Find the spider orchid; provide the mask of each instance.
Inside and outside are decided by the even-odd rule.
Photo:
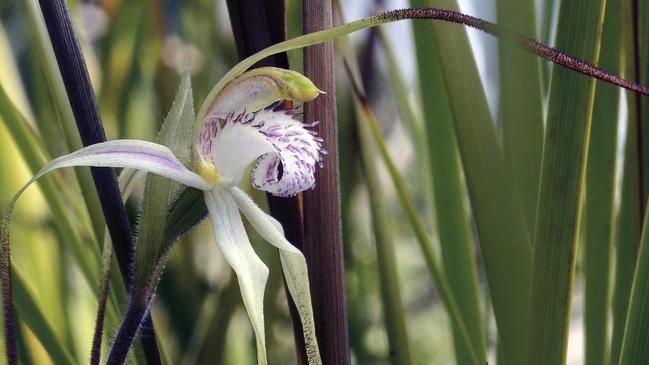
[[[244,191],[237,187],[248,167],[256,161],[251,174],[252,185],[256,188],[283,197],[295,195],[314,186],[314,172],[323,155],[321,140],[309,127],[316,125],[300,122],[294,109],[286,111],[280,108],[282,101],[306,102],[312,100],[322,92],[307,78],[296,72],[276,68],[266,67],[246,72],[230,82],[211,102],[205,118],[195,122],[193,134],[191,170],[166,146],[142,140],[114,140],[92,145],[56,159],[47,164],[19,191],[14,200],[33,182],[50,171],[64,167],[81,166],[130,168],[160,175],[182,184],[202,190],[212,222],[215,240],[221,252],[237,276],[245,306],[254,329],[259,363],[266,364],[265,334],[263,314],[263,297],[269,270],[254,251],[246,233],[240,213],[244,215],[261,237],[278,248],[287,285],[298,310],[303,327],[309,364],[321,364],[315,333],[305,257],[285,239],[281,225],[257,206]]]

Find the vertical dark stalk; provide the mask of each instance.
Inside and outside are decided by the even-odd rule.
[[[646,103],[641,95],[635,93],[634,97],[636,101],[636,130],[638,165],[638,176],[639,182],[638,186],[641,202],[639,205],[639,218],[642,222],[645,212],[645,203],[647,200],[647,185],[648,181],[646,174],[648,173],[646,163],[646,149],[644,137],[646,133]],[[641,55],[641,46],[640,9],[638,0],[631,0],[631,8],[632,40],[633,52],[632,57],[634,78],[630,80],[639,83],[644,82],[643,78],[641,65],[643,61]]]
[[[109,288],[111,273],[112,251],[107,251],[112,249],[109,244],[104,244],[104,250],[102,260],[102,274],[100,280],[100,285],[98,301],[98,306],[95,321],[95,330],[93,337],[91,348],[90,361],[90,365],[99,365],[101,358],[101,350],[103,334],[103,329],[109,292]]]
[[[271,45],[286,39],[286,32],[285,5],[284,0],[243,0],[237,1],[227,0],[228,11],[239,58],[243,59]],[[301,250],[303,246],[303,230],[302,213],[299,197],[283,198],[267,194],[268,203],[272,214],[282,225],[285,231],[286,239]],[[289,295],[288,300],[293,324],[297,355],[299,361],[306,363],[306,356],[301,321]],[[289,68],[287,53],[280,53],[259,62],[255,66],[271,66]]]
[[[39,0],[40,5],[68,96],[82,141],[85,146],[105,141],[106,137],[99,113],[96,100],[82,53],[66,4],[65,0]],[[119,266],[128,289],[132,281],[133,263],[135,247],[133,242],[127,215],[119,193],[116,176],[113,170],[109,168],[91,168],[92,175],[100,200]],[[149,363],[160,363],[159,355],[151,321],[148,315],[145,321],[149,330],[142,337],[145,355]]]
[[[146,301],[138,300],[130,303],[121,326],[112,347],[107,361],[107,365],[121,365],[125,363],[130,348],[136,334],[141,325],[146,325],[145,321],[145,317],[150,318],[147,314],[147,307],[141,304]]]
[[[315,129],[324,140],[323,144],[328,153],[324,161],[324,167],[316,172],[316,184],[314,189],[304,193],[304,251],[309,269],[309,274],[317,335],[324,364],[345,364],[349,362],[343,263],[339,179],[339,170],[335,98],[333,43],[329,41],[322,44],[308,47],[304,50],[304,73],[320,88],[328,93],[305,105],[305,120],[321,122]],[[332,5],[330,0],[305,0],[303,4],[304,26],[304,34],[332,27]]]
[[[77,38],[74,32],[65,1],[61,0],[40,0],[43,15],[52,43],[81,138],[84,146],[105,141],[106,137],[99,114],[89,77]],[[130,280],[131,266],[134,248],[132,244],[130,226],[120,196],[114,172],[109,168],[91,168],[94,182],[97,187],[108,227],[122,271],[126,274],[124,280]]]

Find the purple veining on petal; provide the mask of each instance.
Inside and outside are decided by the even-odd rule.
[[[255,188],[267,191],[277,196],[291,196],[313,187],[315,183],[314,173],[316,164],[322,166],[322,155],[326,153],[322,148],[322,139],[316,136],[316,133],[305,128],[314,126],[318,123],[304,123],[295,119],[297,106],[287,111],[281,109],[281,101],[255,113],[250,123],[266,136],[275,147],[278,153],[271,153],[261,156],[252,172],[252,183]],[[280,177],[280,164],[282,172]]]
[[[114,159],[116,154],[118,158],[133,159],[142,159],[143,157],[148,161],[157,163],[160,165],[180,171],[186,170],[186,168],[179,160],[165,156],[149,152],[122,150],[113,150],[109,151],[96,152],[91,155],[96,158],[103,156],[113,156]]]
[[[280,100],[264,108],[255,112],[228,113],[223,119],[213,118],[208,121],[200,135],[199,144],[197,151],[203,156],[207,156],[213,152],[212,144],[225,143],[219,138],[225,138],[223,133],[237,127],[250,127],[254,128],[271,143],[276,152],[261,155],[252,171],[252,183],[254,187],[271,193],[277,196],[291,196],[313,187],[315,183],[314,175],[316,164],[322,167],[322,156],[326,154],[322,147],[323,140],[313,131],[309,130],[319,122],[304,123],[296,118],[303,114],[297,112],[299,105],[287,110],[283,109],[283,101]],[[225,176],[236,180],[237,176]]]
[[[215,135],[220,128],[220,121],[218,117],[211,117],[204,125],[203,131],[201,130],[197,143],[198,143],[197,150],[201,157],[208,156],[211,150],[212,141]]]

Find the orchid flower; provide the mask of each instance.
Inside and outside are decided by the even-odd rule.
[[[254,163],[251,175],[252,187],[283,197],[293,196],[315,185],[314,172],[323,155],[321,139],[309,128],[316,123],[304,123],[296,118],[295,109],[285,110],[280,107],[283,100],[302,102],[311,101],[322,92],[307,78],[297,72],[269,67],[247,71],[228,83],[209,104],[205,118],[196,121],[192,134],[191,161],[187,166],[164,145],[141,140],[114,140],[89,146],[53,160],[41,169],[16,195],[15,199],[31,184],[46,173],[63,167],[80,166],[131,168],[160,175],[187,186],[202,190],[212,223],[216,244],[237,276],[244,303],[255,333],[259,364],[266,364],[265,334],[263,314],[263,298],[269,270],[254,251],[246,233],[240,212],[244,215],[261,237],[280,250],[281,262],[288,288],[298,310],[303,327],[309,364],[321,364],[315,333],[306,262],[301,252],[286,240],[281,225],[261,209],[244,191],[237,187],[249,166]]]

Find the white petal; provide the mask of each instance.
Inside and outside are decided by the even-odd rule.
[[[280,256],[287,285],[298,310],[303,327],[306,348],[309,364],[322,364],[318,347],[315,330],[306,261],[302,253],[285,239],[281,224],[261,210],[245,192],[235,187],[230,191],[237,205],[260,236],[276,247],[280,249]]]
[[[219,129],[215,137],[211,146],[211,154],[212,160],[218,171],[219,176],[231,179],[231,185],[236,185],[242,177],[244,171],[251,163],[264,154],[275,151],[274,147],[259,130],[248,123],[244,123],[243,119],[249,116],[241,114],[226,119],[224,126]]]
[[[216,188],[213,190],[204,192],[206,204],[212,221],[216,243],[227,261],[236,273],[244,303],[256,335],[256,339],[258,358],[258,364],[266,364],[265,333],[264,325],[263,304],[264,291],[268,276],[268,269],[255,253],[249,241],[236,204],[228,191]]]
[[[315,171],[316,165],[321,163],[321,156],[324,152],[321,145],[321,139],[315,136],[313,132],[308,130],[305,124],[295,119],[290,111],[282,110],[272,106],[256,113],[251,124],[255,125],[275,147],[276,153],[263,155],[259,160],[252,173],[252,183],[255,188],[269,192],[277,196],[291,196],[313,187],[315,183]]]
[[[88,146],[72,153],[57,158],[48,163],[38,172],[14,195],[6,211],[11,212],[13,206],[22,193],[32,184],[47,173],[60,168],[78,166],[105,167],[117,167],[130,168],[158,174],[189,186],[204,190],[211,189],[214,185],[197,174],[191,171],[178,161],[167,147],[153,143],[139,140],[113,140]]]
[[[173,154],[167,147],[155,143],[138,140],[113,140],[92,145],[53,160],[42,168],[30,181],[34,181],[48,172],[59,168],[77,166],[108,167],[119,167],[136,169],[157,174],[186,185],[203,190],[212,189],[212,184],[204,179],[199,175],[186,168]]]

